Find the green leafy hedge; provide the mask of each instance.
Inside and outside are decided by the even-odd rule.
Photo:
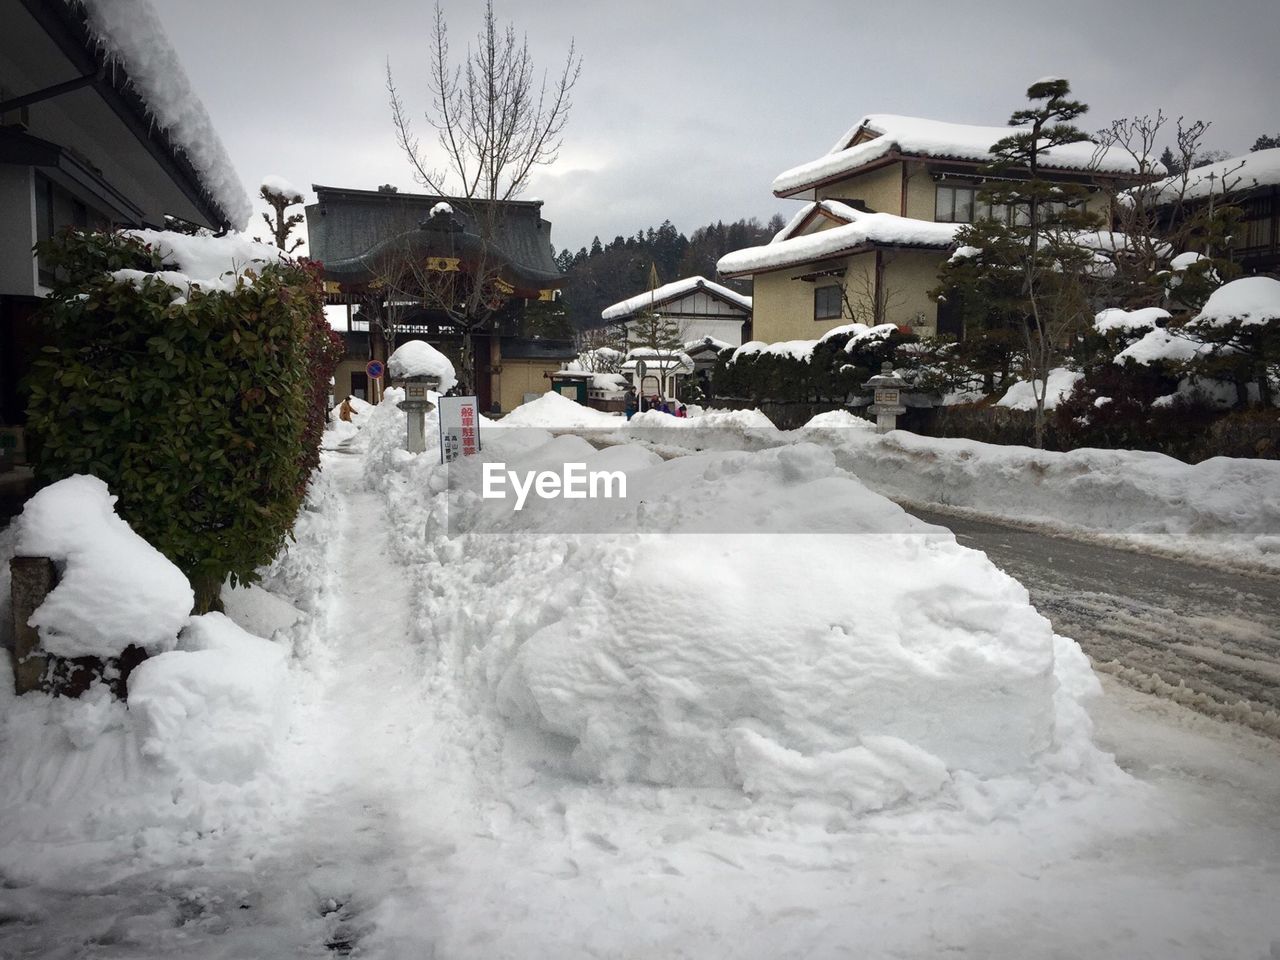
[[[79,472],[101,477],[118,497],[117,510],[139,533],[183,569],[196,589],[198,611],[214,608],[222,581],[252,581],[255,568],[272,559],[292,527],[317,456],[329,378],[342,350],[323,319],[322,286],[314,265],[286,262],[264,266],[258,275],[239,276],[233,291],[191,289],[183,298],[159,277],[147,276],[136,283],[114,278],[109,271],[125,268],[151,272],[165,267],[158,253],[127,234],[71,231],[42,244],[39,253],[59,275],[45,312],[52,340],[30,375],[29,429],[35,442],[38,480],[46,484]]]

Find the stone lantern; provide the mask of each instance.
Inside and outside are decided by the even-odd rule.
[[[412,453],[421,453],[426,450],[425,427],[425,415],[436,406],[430,398],[430,391],[438,392],[441,382],[440,376],[424,374],[413,376],[406,376],[394,381],[394,385],[403,387],[405,391],[405,399],[397,403],[397,408],[405,411],[407,415],[407,438],[406,449]]]
[[[901,392],[908,384],[895,374],[891,363],[885,360],[879,374],[872,377],[864,384],[864,388],[873,391],[873,404],[868,409],[877,416],[877,433],[882,434],[895,429],[897,416],[906,412],[906,408],[901,403]]]

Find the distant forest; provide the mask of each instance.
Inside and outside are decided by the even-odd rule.
[[[776,215],[765,224],[754,218],[727,223],[720,221],[697,229],[687,238],[669,220],[629,237],[619,236],[603,245],[598,237],[575,253],[566,249],[557,253],[556,262],[568,279],[561,303],[574,330],[601,326],[600,314],[604,308],[647,290],[649,286],[650,266],[655,266],[661,284],[695,276],[716,280],[716,263],[725,254],[744,248],[767,243],[786,225],[782,215]],[[749,281],[724,283],[744,293],[750,293]]]

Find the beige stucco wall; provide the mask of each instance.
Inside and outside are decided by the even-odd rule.
[[[811,282],[793,278],[814,271],[814,265],[756,275],[754,279],[754,338],[766,342],[815,339],[837,326],[851,322],[854,317],[814,321],[814,291],[817,286],[837,282],[838,278],[824,278]],[[936,330],[937,307],[927,294],[937,283],[937,274],[947,255],[944,251],[913,251],[884,251],[883,281],[887,292],[886,322],[911,326],[918,333],[931,336]],[[823,265],[844,269],[843,278],[851,305],[863,315],[856,318],[866,323],[871,318],[876,254],[870,252]]]
[[[834,198],[839,199],[861,199],[872,211],[900,214],[901,206],[901,163],[894,163],[887,166],[858,175],[817,189],[818,199]]]
[[[547,360],[524,360],[502,359],[498,400],[504,413],[509,412],[523,402],[525,393],[536,393],[541,394],[549,391],[551,387],[551,380],[543,375],[560,370],[560,362]]]

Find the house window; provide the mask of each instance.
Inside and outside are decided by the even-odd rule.
[[[842,298],[840,285],[827,285],[815,288],[814,295],[814,320],[820,320],[839,319],[842,315]]]

